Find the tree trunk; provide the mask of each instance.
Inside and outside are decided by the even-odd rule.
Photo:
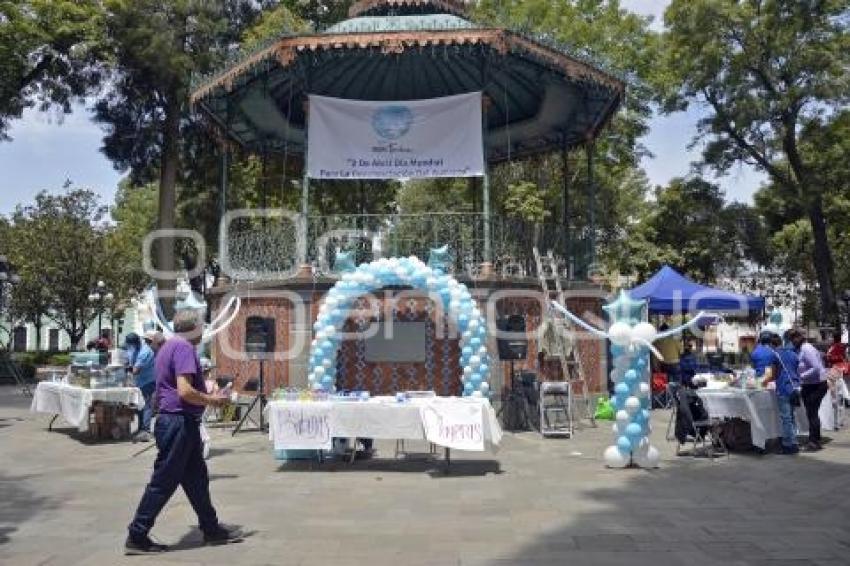
[[[160,167],[160,184],[158,208],[158,229],[163,230],[173,230],[175,226],[176,192],[176,181],[179,164],[179,143],[180,105],[176,94],[169,98],[165,114],[165,122],[163,126],[163,143]],[[156,250],[157,270],[171,272],[175,270],[174,238],[166,237],[158,240]],[[166,277],[157,281],[157,285],[160,295],[160,300],[165,316],[170,319],[173,314],[174,299],[173,294],[176,284],[175,278]]]
[[[41,337],[42,325],[39,318],[39,322],[34,323],[34,328],[36,332],[36,341],[35,339],[36,352],[41,352]]]
[[[834,263],[828,240],[826,221],[824,215],[822,198],[819,193],[812,200],[808,208],[809,217],[812,228],[814,240],[813,261],[820,291],[821,307],[822,315],[825,321],[840,328],[840,317],[834,287]]]

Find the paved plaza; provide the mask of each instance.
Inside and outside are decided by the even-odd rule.
[[[185,495],[177,493],[152,534],[175,549],[161,557],[123,557],[125,529],[149,475],[155,452],[128,442],[90,444],[62,424],[56,432],[47,432],[48,417],[29,413],[28,400],[6,386],[0,392],[0,565],[226,564],[349,565],[629,565],[818,566],[850,564],[850,432],[829,433],[833,440],[823,452],[796,457],[735,455],[715,460],[674,456],[674,445],[663,440],[668,412],[656,412],[654,438],[664,454],[661,470],[605,470],[600,454],[610,440],[610,424],[581,430],[574,440],[541,439],[536,433],[506,434],[499,454],[455,454],[450,475],[443,475],[441,463],[415,457],[407,461],[392,461],[393,443],[378,443],[380,459],[352,464],[335,463],[283,466],[274,460],[266,436],[250,431],[233,438],[227,430],[213,430],[214,454],[209,462],[214,500],[223,521],[244,526],[250,536],[240,545],[204,548]]]

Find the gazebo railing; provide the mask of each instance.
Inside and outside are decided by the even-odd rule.
[[[311,216],[307,224],[307,259],[319,274],[332,275],[334,257],[337,249],[355,252],[356,263],[368,262],[381,257],[400,257],[415,256],[427,262],[431,248],[448,245],[452,259],[451,271],[458,275],[477,276],[484,260],[484,215],[473,213],[428,213],[424,214],[379,214]],[[506,277],[537,277],[533,251],[535,247],[544,255],[552,251],[562,277],[573,279],[583,277],[588,267],[588,247],[586,238],[574,238],[569,242],[562,224],[534,223],[508,217],[490,216],[491,244],[494,274]],[[297,270],[297,226],[288,218],[270,219],[256,219],[233,226],[227,233],[228,264],[236,278],[246,280],[266,280],[285,279]]]

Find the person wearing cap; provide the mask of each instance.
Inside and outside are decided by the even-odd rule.
[[[137,334],[129,333],[125,339],[125,348],[128,353],[130,371],[134,377],[135,385],[141,390],[145,405],[139,413],[139,429],[133,438],[134,442],[148,442],[152,439],[151,430],[151,423],[153,415],[153,397],[156,386],[155,381],[155,370],[154,366],[155,354],[146,341],[143,342]]]
[[[759,336],[759,342],[750,355],[751,363],[757,377],[763,377],[767,368],[772,366],[775,360],[776,356],[771,346],[774,334],[768,331],[763,331]]]
[[[154,354],[158,352],[160,348],[165,341],[164,335],[160,332],[154,330],[150,330],[145,332],[144,339],[148,346],[153,350]]]

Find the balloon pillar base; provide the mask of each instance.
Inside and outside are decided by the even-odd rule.
[[[313,275],[313,270],[312,265],[308,264],[302,264],[298,269],[296,273],[296,278],[303,279],[312,279]]]

